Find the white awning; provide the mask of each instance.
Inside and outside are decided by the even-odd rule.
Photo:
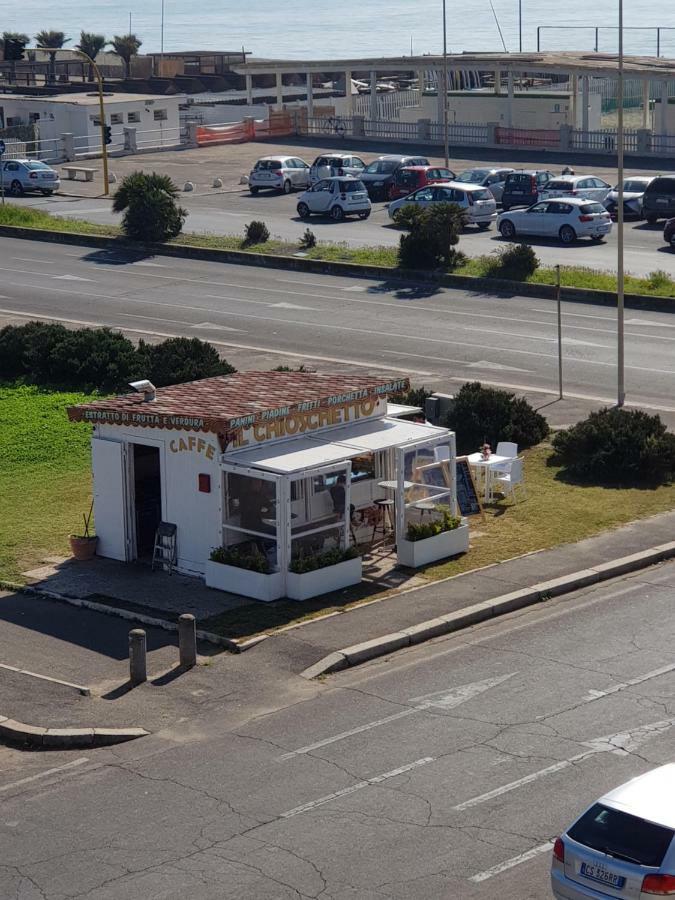
[[[387,407],[386,416],[394,418],[422,414],[422,408],[418,406],[412,406],[388,402]]]
[[[450,436],[448,429],[385,417],[372,421],[364,421],[335,429],[330,432],[332,441],[348,447],[352,447],[364,452],[373,452],[407,445],[437,437]]]

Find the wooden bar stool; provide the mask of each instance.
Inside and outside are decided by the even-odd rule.
[[[390,528],[388,530],[393,530],[392,520],[393,510],[395,503],[394,499],[385,498],[374,500],[375,506],[379,509],[380,513],[377,520],[374,525],[372,540],[374,542],[377,531],[381,529],[383,540],[386,536],[387,530],[386,520],[388,515]]]

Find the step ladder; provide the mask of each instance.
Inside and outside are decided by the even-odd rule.
[[[151,568],[154,571],[156,564],[171,575],[177,560],[177,527],[174,523],[160,522],[156,531],[155,536]]]

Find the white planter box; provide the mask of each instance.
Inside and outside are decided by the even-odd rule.
[[[205,576],[206,585],[216,589],[249,597],[265,602],[270,602],[284,596],[284,584],[283,573],[277,572],[265,574],[208,560],[206,563]]]
[[[423,566],[435,561],[443,559],[466,552],[469,546],[469,527],[466,523],[457,528],[422,540],[413,542],[403,539],[397,543],[397,559],[400,564],[408,567],[415,568]]]
[[[326,593],[342,589],[360,582],[362,578],[362,561],[359,557],[313,571],[301,574],[294,573],[289,571],[286,576],[286,596],[292,599],[302,601]]]

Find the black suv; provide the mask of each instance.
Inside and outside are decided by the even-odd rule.
[[[430,164],[427,158],[419,156],[386,155],[380,157],[368,165],[359,176],[360,181],[364,184],[371,200],[381,200],[392,199],[392,190],[396,174],[402,166],[426,166]]]
[[[507,174],[502,195],[502,209],[506,211],[517,206],[529,207],[539,200],[539,191],[555,176],[550,171],[540,170],[523,170]]]
[[[649,224],[654,224],[659,219],[668,219],[675,216],[675,174],[657,176],[645,189],[642,208],[643,215]]]

